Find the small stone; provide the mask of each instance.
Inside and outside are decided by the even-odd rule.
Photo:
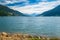
[[[40,36],[37,38],[41,39]]]
[[[49,40],[51,39],[47,37],[47,40]]]
[[[33,38],[40,38],[38,36],[34,35]]]
[[[2,32],[1,35],[3,36],[8,37],[8,34],[6,32]]]
[[[43,40],[47,40],[47,37],[43,36],[41,36],[39,37]]]
[[[32,38],[32,36],[27,34],[24,34],[24,38]]]
[[[21,34],[17,34],[17,37],[23,37],[23,35]]]

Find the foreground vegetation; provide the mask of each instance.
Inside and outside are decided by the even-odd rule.
[[[3,32],[1,33],[0,34],[0,40],[60,40],[59,38],[50,38],[42,36],[37,36],[35,35],[31,36],[33,35],[24,34],[16,33],[18,34],[14,33],[15,34]]]

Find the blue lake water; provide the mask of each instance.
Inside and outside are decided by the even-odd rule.
[[[17,17],[10,16],[12,17],[0,17],[0,32],[11,32],[16,33],[14,32],[26,33],[30,34],[41,35],[54,36],[58,36],[59,38],[60,34],[60,17],[23,17],[17,16],[19,17],[15,16]]]

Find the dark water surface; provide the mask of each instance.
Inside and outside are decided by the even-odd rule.
[[[20,16],[16,17],[18,16],[14,17],[12,16],[10,17],[0,17],[0,32],[15,32],[13,33],[17,32],[24,33],[32,34],[41,35],[54,36],[58,36],[59,38],[60,34],[60,17],[18,17]]]

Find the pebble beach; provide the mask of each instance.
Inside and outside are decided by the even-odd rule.
[[[60,40],[60,38],[53,38],[55,37],[51,38],[42,36],[33,35],[25,34],[16,33],[10,34],[12,33],[1,32],[0,35],[0,40]]]

